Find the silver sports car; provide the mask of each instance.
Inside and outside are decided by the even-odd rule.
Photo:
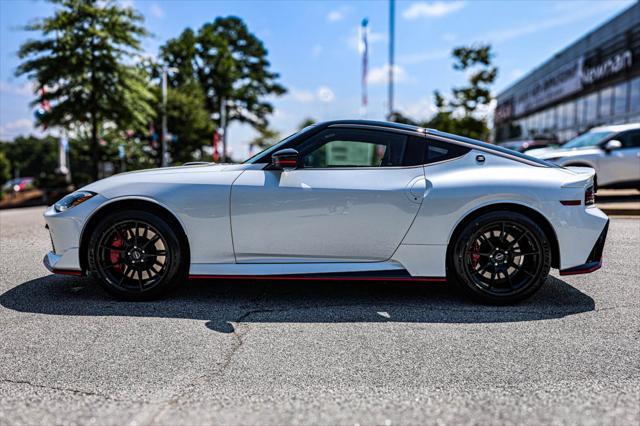
[[[332,121],[308,127],[241,164],[206,164],[124,173],[93,183],[64,198],[46,211],[45,216],[54,247],[45,257],[44,264],[55,273],[93,276],[115,296],[131,299],[155,298],[191,278],[231,278],[449,281],[480,302],[509,303],[528,297],[542,286],[551,267],[563,274],[589,273],[600,267],[609,218],[594,205],[594,169],[581,167],[564,168],[507,149],[430,129],[375,121]]]

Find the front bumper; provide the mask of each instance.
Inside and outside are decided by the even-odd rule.
[[[602,264],[602,257],[607,234],[609,225],[609,220],[607,220],[606,224],[600,235],[596,241],[587,259],[586,263],[564,270],[560,270],[560,275],[573,275],[591,273],[601,268]]]
[[[107,200],[99,194],[77,206],[62,212],[56,212],[53,206],[49,207],[44,213],[44,217],[51,239],[53,250],[46,255],[44,261],[45,267],[55,273],[61,273],[75,275],[82,275],[80,260],[79,246],[83,228],[86,222],[97,208]]]
[[[43,261],[43,265],[51,272],[55,274],[67,275],[78,276],[82,276],[82,271],[78,270],[68,269],[63,269],[57,268],[53,265],[59,264],[60,258],[63,256],[58,256],[53,252],[49,252],[44,256]]]

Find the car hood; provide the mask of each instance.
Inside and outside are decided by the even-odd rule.
[[[563,158],[587,155],[595,154],[600,153],[600,149],[596,147],[590,147],[588,148],[575,148],[571,149],[555,148],[549,148],[533,149],[526,152],[526,154],[537,158],[546,160],[548,159]]]
[[[205,180],[204,175],[207,182],[215,182],[217,176],[227,175],[223,172],[235,172],[236,174],[248,168],[257,166],[248,164],[220,164],[209,163],[203,164],[190,165],[151,169],[122,173],[96,181],[81,189],[103,194],[117,188],[137,186],[139,184],[148,185],[187,182],[192,181]]]

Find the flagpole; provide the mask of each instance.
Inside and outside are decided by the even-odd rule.
[[[367,88],[368,72],[368,19],[364,18],[361,23],[361,39],[362,61],[362,77],[361,84],[362,96],[361,100],[362,114],[365,118],[367,114],[368,98]]]

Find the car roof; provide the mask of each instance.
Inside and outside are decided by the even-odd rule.
[[[590,129],[590,132],[598,132],[603,131],[616,132],[620,132],[628,130],[640,129],[640,123],[630,123],[628,124],[612,125],[593,127],[595,128]]]
[[[413,125],[407,124],[384,121],[373,120],[357,119],[347,119],[343,120],[334,120],[317,123],[322,126],[327,127],[334,125],[365,125],[383,127],[394,129],[406,130],[420,132],[424,133],[425,129],[421,127]]]

